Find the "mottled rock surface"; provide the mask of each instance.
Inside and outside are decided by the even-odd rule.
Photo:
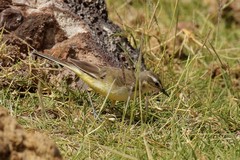
[[[37,132],[29,132],[25,130],[9,115],[7,110],[5,108],[1,107],[0,108],[0,159],[3,160],[21,160],[25,159],[32,160],[61,160],[62,158],[59,150],[53,142],[45,135],[41,134]]]

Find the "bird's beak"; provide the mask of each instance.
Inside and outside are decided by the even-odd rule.
[[[169,94],[167,93],[165,89],[161,89],[161,92],[168,97],[169,97]]]

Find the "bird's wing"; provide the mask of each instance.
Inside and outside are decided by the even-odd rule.
[[[98,67],[87,62],[76,60],[77,59],[68,58],[68,62],[74,65],[87,74],[97,79],[102,78],[102,73],[103,71]]]
[[[115,72],[111,74],[115,76],[113,78],[117,79],[115,80],[115,84],[121,86],[123,85],[130,86],[134,85],[136,80],[134,73],[132,71],[125,69],[116,69],[119,71],[113,71],[111,72]],[[113,74],[116,73],[118,74]]]
[[[34,54],[46,59],[54,62],[59,64],[60,65],[61,65],[71,70],[76,73],[80,73],[81,75],[80,71],[81,73],[81,69],[79,72],[79,68],[72,64],[65,61],[59,59],[47,54],[43,54],[39,52],[35,51],[33,51],[32,54]]]

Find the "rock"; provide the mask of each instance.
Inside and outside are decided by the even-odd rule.
[[[5,160],[3,159],[14,160],[30,159],[45,160],[60,160],[63,158],[62,157],[59,150],[55,144],[45,135],[41,134],[37,132],[29,132],[25,130],[9,115],[7,110],[5,108],[1,107],[0,108],[0,159]]]

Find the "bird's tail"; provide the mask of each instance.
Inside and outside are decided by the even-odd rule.
[[[36,51],[33,51],[32,54],[36,55],[43,58],[54,62],[71,70],[77,74],[80,75],[82,74],[82,71],[77,67],[73,64],[67,62],[54,57],[47,54],[43,54]]]

